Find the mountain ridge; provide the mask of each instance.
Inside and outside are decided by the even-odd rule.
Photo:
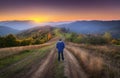
[[[117,30],[115,31],[120,31],[120,21],[76,21],[69,24],[66,24],[57,26],[55,27],[63,28],[63,27],[68,29],[73,32],[86,34],[89,33],[103,33],[107,31],[109,32],[110,31]]]
[[[8,27],[4,26],[0,26],[0,36],[3,36],[9,34],[16,34],[21,31]]]

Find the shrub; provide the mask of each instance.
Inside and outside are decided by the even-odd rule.
[[[37,40],[34,40],[33,44],[40,44],[41,43],[40,39],[35,39]]]
[[[113,44],[120,45],[120,40],[113,39],[111,42]]]
[[[26,39],[22,40],[21,45],[23,46],[32,44],[33,39],[31,38]]]
[[[5,47],[6,45],[5,37],[0,37],[0,47]]]
[[[108,42],[108,40],[107,39],[102,37],[103,36],[99,36],[85,35],[78,35],[74,33],[71,33],[66,36],[66,40],[67,40],[71,42],[79,43],[92,44],[96,44],[94,45],[98,44],[102,45],[103,44],[107,44]]]
[[[112,37],[111,33],[107,32],[105,32],[103,36],[103,38],[105,38],[106,39],[108,43],[110,43],[112,39]]]

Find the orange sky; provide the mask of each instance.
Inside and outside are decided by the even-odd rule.
[[[51,22],[66,21],[81,20],[120,20],[120,11],[117,9],[108,9],[104,8],[100,9],[102,8],[96,9],[97,8],[93,9],[71,9],[67,10],[67,9],[62,10],[64,9],[48,8],[49,7],[45,8],[46,7],[42,8],[31,7],[27,7],[25,8],[16,8],[4,10],[0,12],[0,21],[4,21],[19,20],[32,20],[36,22]]]
[[[50,14],[33,14],[35,13],[31,14],[33,13],[27,14],[28,13],[25,13],[21,14],[6,14],[0,15],[0,21],[4,21],[8,20],[6,21],[11,20],[32,20],[38,22],[42,22],[57,21],[64,21],[79,20],[119,20],[120,19],[120,15],[118,14],[111,14],[109,13],[110,14],[106,13],[88,13],[90,14],[85,13],[81,13],[77,14],[78,13],[74,14],[75,13],[71,14],[64,14],[58,15],[52,14],[54,15]]]

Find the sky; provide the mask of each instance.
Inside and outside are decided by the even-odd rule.
[[[82,20],[120,20],[120,0],[0,0],[0,21],[4,21],[21,20],[32,20],[36,22],[52,22],[65,21]]]

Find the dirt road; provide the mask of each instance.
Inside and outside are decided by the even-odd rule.
[[[46,58],[41,61],[41,65],[35,70],[37,71],[32,72],[32,73],[25,77],[22,78],[29,78],[27,77],[32,78],[55,78],[55,73],[57,73],[53,70],[56,68],[54,64],[54,63],[57,58],[57,53],[55,49],[53,49]],[[65,60],[57,63],[61,64],[61,62],[64,66],[64,71],[61,72],[64,72],[64,76],[62,77],[73,78],[87,78],[87,76],[84,72],[82,68],[79,64],[78,61],[73,54],[71,54],[66,48],[64,52],[65,56]],[[59,70],[56,71],[59,72]]]
[[[47,53],[46,51],[46,55],[45,53],[43,58],[39,58],[40,55],[41,57],[41,53],[38,52],[34,53],[34,58],[32,55],[31,57],[32,53],[31,55],[18,62],[7,68],[6,67],[6,71],[4,70],[5,73],[8,69],[12,70],[13,69],[15,68],[13,67],[17,65],[19,67],[26,62],[32,61],[32,63],[28,63],[27,65],[23,65],[26,67],[24,67],[24,71],[21,72],[21,71],[17,73],[12,73],[14,74],[10,75],[11,78],[89,78],[88,73],[87,74],[85,70],[81,65],[79,59],[68,49],[66,48],[64,51],[64,55],[65,59],[63,62],[62,59],[59,63],[57,60],[57,50],[55,48],[51,48],[50,51],[49,49]],[[2,77],[5,78],[9,78],[9,76],[6,76],[7,77]],[[6,75],[10,72],[7,72],[7,73],[3,75]],[[23,70],[23,68],[20,69]],[[1,76],[0,78],[2,78]],[[34,59],[35,58],[37,59]],[[12,76],[13,75],[15,76]]]
[[[46,77],[52,78],[53,74],[54,73],[50,71],[52,70],[54,65],[53,64],[54,60],[55,61],[56,56],[55,49],[53,49],[47,57],[48,58],[43,59],[41,62],[42,64],[38,67],[37,71],[34,72],[30,78],[48,78]]]

